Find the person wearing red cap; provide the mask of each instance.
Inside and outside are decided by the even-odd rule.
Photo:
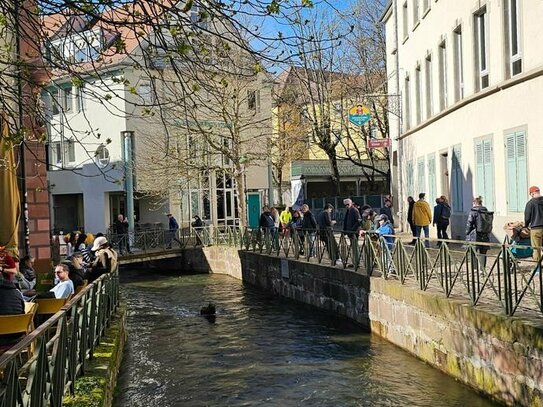
[[[543,244],[543,197],[541,196],[539,187],[535,186],[531,186],[529,189],[529,194],[531,198],[526,205],[524,215],[524,223],[526,227],[530,227],[530,232],[531,244],[533,248],[533,258],[535,261],[539,261],[541,253],[541,247]]]

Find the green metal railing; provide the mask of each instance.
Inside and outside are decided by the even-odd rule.
[[[75,393],[75,381],[77,377],[84,374],[87,360],[92,359],[94,351],[117,309],[119,304],[119,284],[118,271],[102,276],[75,296],[57,313],[48,319],[6,352],[0,356],[0,407],[23,406],[61,406],[63,397],[67,393]]]
[[[402,284],[415,286],[422,291],[439,291],[447,297],[458,296],[468,298],[471,304],[475,306],[483,302],[487,304],[498,304],[506,315],[512,316],[521,309],[525,311],[535,311],[539,314],[543,313],[543,278],[540,272],[542,260],[537,261],[517,259],[510,249],[514,246],[506,243],[500,244],[430,239],[418,239],[414,246],[405,243],[397,236],[380,236],[370,233],[363,235],[326,231],[303,230],[291,231],[283,234],[272,231],[247,230],[241,233],[242,249],[249,251],[348,268],[371,275],[379,275],[386,279],[396,279]],[[433,248],[426,247],[425,241],[432,243]]]

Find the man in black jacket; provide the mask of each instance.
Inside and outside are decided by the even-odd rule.
[[[302,229],[305,236],[307,236],[307,240],[309,251],[308,253],[311,257],[315,255],[315,241],[316,237],[317,223],[315,217],[307,204],[303,204],[301,208],[303,215]]]
[[[324,245],[328,251],[329,257],[333,265],[337,260],[338,252],[337,243],[334,236],[333,231],[333,227],[336,221],[331,219],[331,214],[334,208],[331,204],[326,204],[323,210],[317,217],[317,222],[319,229],[319,236]]]
[[[527,203],[525,208],[524,219],[525,226],[530,228],[530,234],[531,244],[533,248],[533,258],[535,261],[539,261],[541,253],[541,246],[543,246],[543,198],[540,193],[540,189],[536,186],[529,187],[529,194],[531,198]]]
[[[118,243],[119,249],[119,253],[122,257],[124,248],[126,248],[127,253],[131,254],[129,238],[128,229],[128,219],[121,214],[120,213],[114,223],[113,227],[116,234],[116,240]]]
[[[358,252],[358,233],[360,226],[361,222],[361,218],[360,213],[353,203],[351,199],[348,198],[343,200],[346,210],[343,226],[343,232],[349,237],[352,251],[352,258],[351,260],[354,265],[358,263],[359,250]]]

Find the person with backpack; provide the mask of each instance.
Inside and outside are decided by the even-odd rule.
[[[482,197],[478,197],[474,198],[472,207],[468,216],[466,227],[466,240],[473,242],[490,242],[490,235],[493,225],[493,217],[494,213],[488,210],[483,204]],[[476,248],[479,254],[479,263],[483,270],[486,266],[486,254],[488,250],[488,246],[481,245],[477,245]]]
[[[444,195],[443,195],[436,199],[437,204],[434,208],[433,220],[433,224],[437,229],[437,235],[438,239],[449,239],[447,232],[447,229],[450,223],[451,209],[447,199]],[[442,244],[442,242],[438,242],[438,246]]]

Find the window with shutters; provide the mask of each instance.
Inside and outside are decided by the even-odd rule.
[[[476,173],[475,175],[476,187],[475,195],[483,197],[483,204],[490,210],[494,210],[494,185],[493,154],[492,143],[490,139],[484,139],[486,140],[481,140],[475,143],[475,151]]]
[[[452,207],[453,211],[458,212],[463,212],[463,180],[464,178],[461,166],[461,146],[457,146],[453,148],[451,158],[451,199]]]
[[[427,170],[428,178],[428,202],[432,202],[431,200],[436,198],[438,196],[436,180],[436,162],[435,155],[433,154],[428,156],[427,160],[428,164],[427,163],[428,172]]]
[[[406,168],[406,173],[407,195],[413,197],[414,195],[414,177],[413,179],[414,173],[413,163],[412,161],[408,161]]]
[[[418,193],[425,192],[426,194],[425,171],[425,163],[424,158],[419,158],[417,164],[417,191],[416,195],[418,195]]]
[[[505,135],[506,162],[507,178],[507,207],[509,212],[523,212],[527,197],[528,182],[527,177],[527,163],[526,140],[526,136],[525,132],[516,132]]]

